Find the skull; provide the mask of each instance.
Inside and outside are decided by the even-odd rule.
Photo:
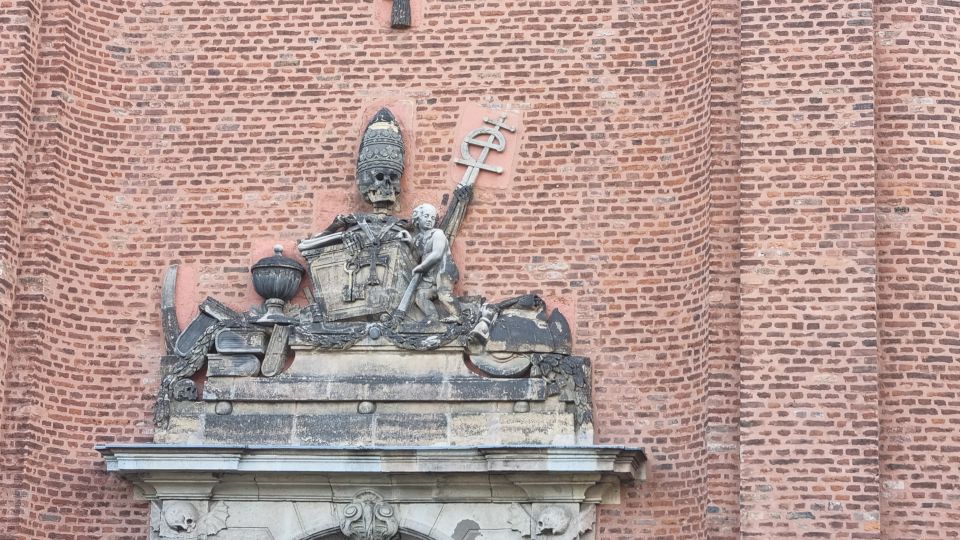
[[[401,172],[395,167],[374,167],[360,172],[359,173],[358,183],[362,198],[375,207],[389,207],[395,203],[400,193],[400,182]]]
[[[172,390],[172,397],[174,401],[192,401],[197,399],[198,395],[196,384],[193,380],[187,379],[182,379],[174,383]]]
[[[189,502],[179,501],[175,501],[164,504],[163,516],[164,520],[169,528],[173,531],[180,533],[187,533],[192,532],[197,526],[199,519],[199,513],[195,506]]]
[[[371,120],[364,133],[358,154],[356,177],[359,191],[364,199],[376,208],[389,208],[395,203],[400,192],[400,179],[404,170],[404,145],[399,124],[393,114],[386,108],[381,108]]]
[[[565,533],[570,523],[570,517],[564,509],[557,506],[549,506],[542,510],[537,520],[537,535],[559,535]]]

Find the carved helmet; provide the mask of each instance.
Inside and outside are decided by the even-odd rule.
[[[393,114],[386,108],[381,108],[371,120],[366,128],[360,147],[357,162],[357,182],[359,191],[366,201],[376,207],[388,207],[394,204],[400,192],[400,181],[404,168],[404,146],[399,124]]]

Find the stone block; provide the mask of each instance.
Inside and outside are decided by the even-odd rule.
[[[231,377],[254,376],[259,373],[260,365],[260,361],[254,354],[234,354],[230,355],[216,354],[209,354],[207,357],[207,373],[209,377]]]
[[[215,338],[215,344],[216,350],[220,353],[241,353],[264,354],[266,346],[266,335],[265,331],[258,329],[236,328],[227,328],[217,331]]]
[[[312,377],[301,377],[282,374],[272,378],[209,377],[205,384],[203,399],[208,400],[288,402],[343,401],[433,401],[446,402],[469,401],[541,401],[546,398],[546,383],[541,379],[489,379],[478,376],[430,377],[416,377],[368,376],[344,378]]]
[[[283,415],[261,414],[223,416],[214,414],[207,414],[205,420],[205,443],[258,444],[291,444],[291,437],[294,421],[293,415]]]
[[[448,426],[447,416],[442,414],[374,414],[376,425],[376,434],[375,443],[382,445],[413,446],[444,445],[448,444],[447,430]]]
[[[351,414],[353,415],[314,415],[297,417],[295,436],[301,445],[369,445],[373,443],[373,416],[369,415]]]

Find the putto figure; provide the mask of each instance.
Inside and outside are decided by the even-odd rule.
[[[459,278],[459,274],[451,252],[448,240],[441,229],[435,228],[438,216],[437,209],[429,204],[421,204],[413,211],[412,218],[416,234],[413,239],[413,243],[420,257],[420,262],[412,271],[415,277],[419,277],[415,303],[429,321],[454,322],[459,319],[460,311],[459,304],[453,293],[454,285]],[[441,318],[436,306],[434,300],[446,310],[446,316]]]

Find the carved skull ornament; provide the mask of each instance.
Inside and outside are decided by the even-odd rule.
[[[192,379],[182,379],[174,383],[172,390],[172,397],[174,401],[192,401],[197,399],[198,395],[196,384]]]
[[[168,502],[164,505],[163,514],[164,521],[171,530],[182,533],[189,533],[195,530],[199,521],[199,513],[196,507],[192,503],[181,501]]]
[[[566,510],[557,506],[549,506],[543,510],[537,518],[536,529],[538,535],[559,535],[565,533],[570,523],[570,517]]]
[[[389,208],[396,202],[401,190],[400,180],[404,169],[404,146],[399,124],[393,114],[384,107],[376,114],[367,127],[360,146],[357,162],[357,182],[360,193],[367,202],[378,208]]]

